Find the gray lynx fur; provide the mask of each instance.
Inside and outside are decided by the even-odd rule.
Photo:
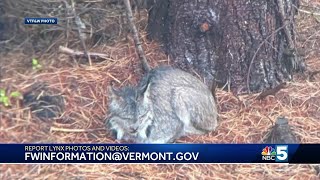
[[[116,90],[112,87],[109,88],[109,115],[106,121],[107,126],[113,133],[116,139],[127,142],[140,143],[172,143],[177,139],[183,136],[194,134],[205,134],[216,129],[217,125],[217,107],[213,95],[206,85],[197,78],[190,74],[181,70],[168,67],[162,67],[151,70],[141,81],[137,87],[126,87]]]

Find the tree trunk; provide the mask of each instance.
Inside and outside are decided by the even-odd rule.
[[[298,6],[298,0],[270,0],[264,1],[256,0],[252,1],[242,0],[198,0],[194,1],[184,0],[154,0],[149,2],[149,7],[148,38],[157,40],[164,44],[164,49],[173,61],[173,65],[190,72],[193,70],[203,78],[209,87],[215,80],[219,86],[229,87],[236,94],[261,91],[265,89],[273,88],[281,83],[292,79],[293,72],[302,71],[306,68],[303,62],[296,53],[295,35],[294,26],[294,17],[297,12],[295,8]]]

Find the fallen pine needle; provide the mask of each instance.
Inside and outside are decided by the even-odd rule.
[[[105,128],[89,129],[69,129],[63,128],[51,127],[50,130],[50,132],[54,131],[67,132],[75,133],[88,132],[100,131],[105,130]]]

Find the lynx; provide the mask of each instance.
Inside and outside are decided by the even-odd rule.
[[[114,137],[121,141],[135,143],[173,143],[179,138],[183,136],[199,134],[197,135],[205,134],[216,129],[218,124],[217,120],[218,116],[216,103],[212,94],[208,87],[197,78],[190,74],[184,71],[170,67],[159,67],[149,71],[136,87],[124,87],[117,90],[111,86],[109,88],[109,114],[106,120],[107,127],[111,130]]]

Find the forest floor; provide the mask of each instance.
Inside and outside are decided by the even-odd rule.
[[[24,93],[32,90],[34,84],[46,84],[52,93],[62,95],[66,106],[61,116],[48,120],[40,120],[18,101],[12,101],[12,107],[0,106],[0,141],[4,143],[116,143],[105,128],[104,122],[107,112],[107,88],[111,80],[116,81],[118,86],[122,86],[137,83],[141,77],[141,68],[134,49],[133,39],[129,37],[128,41],[122,40],[112,45],[101,45],[90,49],[91,52],[101,52],[109,55],[108,60],[93,63],[91,67],[88,63],[79,63],[69,56],[61,53],[37,59],[42,66],[39,70],[32,70],[31,56],[21,52],[7,53],[0,58],[1,68],[1,76],[0,88],[4,88],[9,92],[17,91]],[[191,136],[179,139],[179,142],[194,143],[260,143],[274,123],[277,117],[284,116],[288,118],[290,124],[301,143],[320,143],[320,74],[316,75],[311,79],[309,75],[297,74],[292,82],[274,96],[270,96],[262,100],[255,100],[258,94],[247,95],[236,97],[231,93],[218,89],[217,96],[220,112],[218,131],[202,136]],[[251,179],[320,179],[319,173],[312,165],[257,165],[243,164],[182,165],[148,165],[144,164],[134,165],[123,164],[119,165],[41,165],[34,164],[30,165],[0,165],[0,179],[126,179],[175,178],[184,179]],[[313,72],[320,70],[320,16],[311,15],[305,7],[308,12],[300,12],[298,16],[297,29],[299,48],[304,51],[308,69]],[[143,45],[148,59],[153,67],[163,64],[170,64],[170,61],[156,42],[150,42],[146,40],[145,32],[141,31]],[[320,1],[314,0],[312,1],[302,1],[307,5],[320,13]]]

